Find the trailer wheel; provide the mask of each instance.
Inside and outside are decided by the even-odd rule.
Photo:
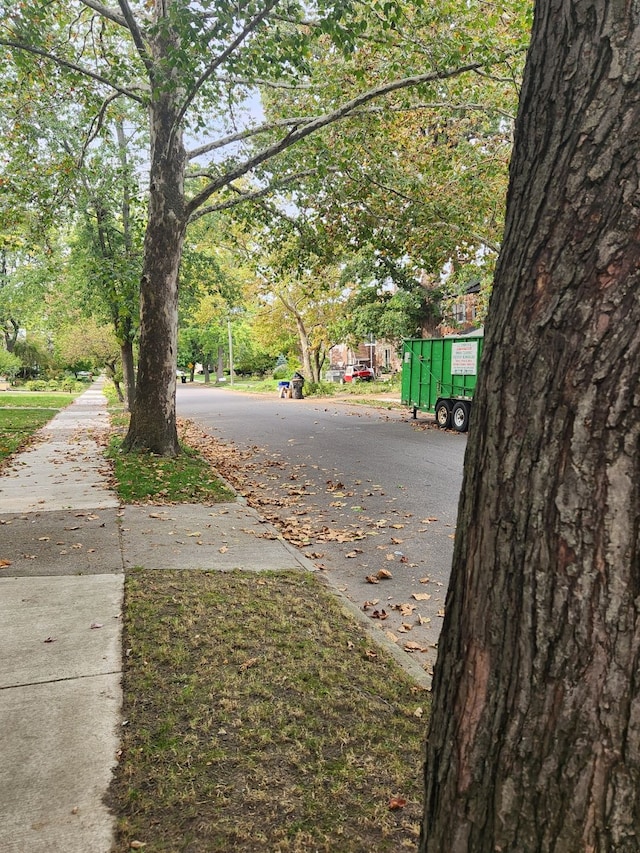
[[[445,429],[451,427],[451,404],[445,400],[439,400],[435,409],[435,416],[437,425],[441,428]]]
[[[452,423],[455,430],[462,432],[467,431],[469,423],[470,409],[469,405],[463,402],[459,402],[454,405],[451,415]]]

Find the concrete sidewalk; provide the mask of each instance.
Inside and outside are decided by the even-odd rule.
[[[98,382],[38,433],[37,441],[0,472],[0,645],[0,848],[6,853],[109,853],[115,821],[103,802],[116,760],[121,722],[121,612],[125,569],[134,566],[180,569],[308,569],[306,562],[248,507],[240,502],[212,506],[121,506],[108,485],[107,472],[96,432],[107,428],[106,402]]]

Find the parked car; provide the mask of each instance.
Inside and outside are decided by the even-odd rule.
[[[367,381],[373,381],[375,378],[375,374],[372,368],[360,365],[348,365],[345,369],[344,378],[344,382]]]

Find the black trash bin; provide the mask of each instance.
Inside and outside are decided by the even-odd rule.
[[[293,399],[303,399],[303,393],[304,377],[300,373],[296,372],[292,378],[290,383],[291,389],[291,395]]]

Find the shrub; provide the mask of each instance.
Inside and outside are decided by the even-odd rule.
[[[30,380],[25,383],[26,389],[30,391],[46,391],[48,384],[45,380]]]
[[[336,393],[336,385],[337,384],[323,381],[317,382],[306,382],[303,388],[304,395],[311,396],[315,395],[320,396],[329,396]]]
[[[290,379],[292,372],[289,367],[285,364],[275,368],[272,375],[274,380],[281,380]]]

